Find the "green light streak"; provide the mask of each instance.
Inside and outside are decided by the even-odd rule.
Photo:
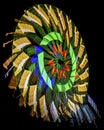
[[[57,86],[58,91],[61,92],[66,91],[70,89],[74,83],[76,71],[76,60],[74,52],[72,47],[70,43],[69,52],[71,57],[72,63],[72,70],[71,72],[69,81],[65,84],[56,84]],[[38,59],[40,71],[43,78],[47,85],[52,89],[53,89],[52,86],[51,80],[50,79],[45,69],[44,68],[44,52],[40,52],[42,53],[38,54]],[[44,36],[42,41],[41,41],[40,45],[46,45],[50,43],[51,41],[56,40],[60,40],[58,41],[62,42],[62,38],[60,34],[61,33],[56,32],[53,32],[49,33],[45,36]]]

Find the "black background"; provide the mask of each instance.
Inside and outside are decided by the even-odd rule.
[[[51,4],[58,7],[59,8],[65,12],[73,21],[78,28],[79,32],[80,32],[85,43],[86,48],[89,60],[90,75],[88,92],[92,98],[93,98],[97,105],[100,112],[101,117],[102,117],[100,121],[98,122],[99,126],[99,129],[104,128],[104,121],[103,123],[104,115],[104,90],[103,92],[104,84],[104,78],[103,80],[104,74],[103,68],[104,64],[104,56],[103,52],[104,36],[103,25],[104,27],[103,18],[103,5],[100,1],[92,2],[91,0],[87,0],[82,2],[81,0],[76,1],[74,0],[73,1],[69,0],[13,0],[9,0],[7,1],[3,0],[0,4],[0,45],[1,61],[4,62],[5,60],[11,52],[11,44],[7,45],[6,49],[2,48],[2,43],[7,42],[7,41],[12,39],[12,36],[5,37],[5,33],[8,32],[13,32],[15,28],[17,23],[14,20],[15,18],[20,19],[20,18],[23,14],[25,9],[29,9],[32,6],[36,4],[44,3]],[[0,73],[0,83],[0,119],[0,123],[5,129],[7,125],[7,127],[10,128],[17,128],[22,129],[20,128],[35,129],[59,129],[53,124],[46,124],[39,120],[40,121],[30,118],[27,111],[23,109],[18,107],[17,103],[12,97],[13,92],[6,87],[8,86],[9,78],[5,79],[4,80],[4,75],[6,71],[1,67],[0,66],[2,73]],[[59,128],[70,128],[68,124],[64,124]],[[87,128],[86,125],[85,128]]]

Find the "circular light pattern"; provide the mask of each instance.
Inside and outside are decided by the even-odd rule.
[[[11,79],[9,86],[15,86],[16,90],[19,90],[20,95],[19,106],[23,105],[30,108],[31,115],[37,118],[41,118],[44,120],[52,122],[61,122],[64,120],[70,120],[77,121],[78,125],[86,121],[91,122],[95,120],[94,115],[87,103],[88,102],[91,104],[93,101],[87,94],[89,75],[88,57],[86,51],[85,45],[80,33],[79,33],[78,29],[68,15],[60,9],[54,6],[46,4],[37,4],[26,11],[20,19],[17,25],[13,36],[12,55],[12,60],[8,59],[11,61],[13,60],[13,66],[12,66],[14,73]],[[4,66],[8,64],[10,62],[5,62]],[[97,111],[95,107],[93,108]]]

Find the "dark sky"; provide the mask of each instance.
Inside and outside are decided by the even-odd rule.
[[[3,0],[0,4],[0,40],[1,40],[0,44],[7,41],[12,38],[11,37],[10,35],[7,39],[7,37],[5,37],[5,33],[8,32],[12,32],[17,24],[14,20],[15,18],[19,19],[23,14],[25,9],[27,9],[36,4],[45,3],[51,4],[56,6],[63,10],[73,21],[78,28],[80,32],[85,43],[86,48],[89,59],[90,75],[88,92],[95,101],[101,114],[103,120],[104,116],[104,96],[103,92],[104,84],[104,78],[103,80],[104,74],[104,66],[103,59],[104,61],[103,55],[104,57],[103,50],[104,38],[103,33],[104,35],[103,28],[104,25],[103,20],[103,12],[102,3],[96,1],[96,3],[94,0],[94,4],[91,0],[88,1],[88,0],[81,2],[81,0],[73,0],[73,3],[72,0],[7,0]],[[21,123],[23,127],[27,126],[27,128],[29,128],[34,125],[34,130],[35,128],[35,124],[33,125],[33,120],[29,118],[26,111],[23,111],[18,108],[15,102],[12,98],[11,94],[12,92],[7,88],[8,80],[1,80],[0,90],[0,94],[2,95],[0,99],[0,117],[3,123],[6,124],[10,121],[9,126],[15,127],[12,126],[13,122],[19,129],[18,124]],[[11,50],[7,49],[3,49],[3,54],[1,54],[1,60],[5,61],[6,58],[8,54],[9,55]],[[55,128],[55,126],[48,125],[46,128],[51,127],[51,128]],[[45,128],[43,124],[42,124],[41,128]],[[102,126],[103,122],[102,120],[101,122],[101,126]],[[3,71],[3,75],[5,73],[4,69]],[[4,77],[2,76],[4,75],[0,76],[0,77]]]

